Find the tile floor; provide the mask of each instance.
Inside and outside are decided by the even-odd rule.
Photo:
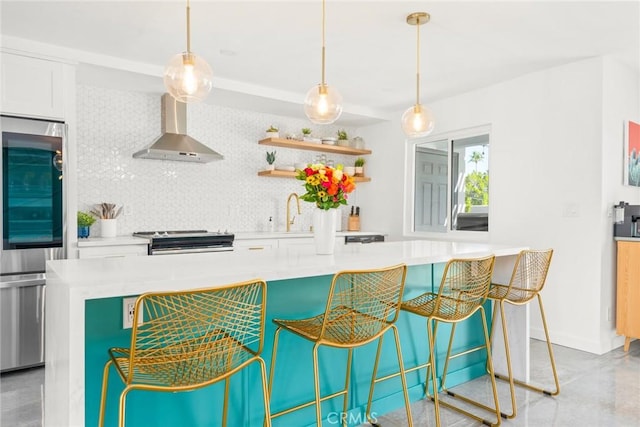
[[[554,426],[583,427],[627,427],[640,426],[640,341],[634,341],[628,354],[620,348],[600,356],[558,346],[554,347],[561,385],[561,394],[555,397],[548,397],[533,392],[518,390],[518,415],[516,419],[503,421],[502,425],[538,427]],[[7,373],[0,376],[0,427],[38,427],[42,426],[44,369],[37,368],[13,373]],[[452,389],[472,397],[490,402],[489,380],[481,378]],[[412,405],[414,426],[434,426],[433,404],[427,400],[416,402]],[[547,372],[544,362],[545,344],[532,339],[532,380]],[[481,424],[442,407],[441,414],[443,426],[476,426]],[[378,418],[380,425],[386,427],[399,427],[407,425],[403,409]],[[508,385],[498,382],[500,401],[504,409],[508,410]]]

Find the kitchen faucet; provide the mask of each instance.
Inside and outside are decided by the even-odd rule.
[[[286,209],[286,231],[289,232],[291,228],[291,225],[294,225],[295,215],[294,216],[290,218],[290,202],[293,197],[295,197],[297,204],[297,211],[300,216],[301,212],[299,196],[294,192],[289,195],[287,200]]]

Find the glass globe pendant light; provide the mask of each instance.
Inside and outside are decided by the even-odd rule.
[[[212,87],[212,83],[213,73],[211,68],[205,60],[191,52],[190,43],[190,1],[187,0],[186,14],[187,30],[187,51],[172,57],[166,67],[164,73],[164,84],[168,92],[177,100],[185,103],[202,101],[207,97]]]
[[[417,30],[417,59],[416,104],[405,111],[402,117],[402,128],[404,132],[408,137],[413,138],[425,136],[429,134],[433,131],[434,125],[433,115],[428,108],[420,104],[420,26],[426,23],[430,20],[430,15],[425,12],[416,12],[407,16],[406,20],[408,24],[416,26]]]
[[[337,89],[325,83],[325,0],[322,0],[322,79],[320,84],[311,88],[307,93],[304,104],[304,110],[306,115],[310,121],[316,124],[330,124],[336,121],[340,116],[342,112],[342,97]]]

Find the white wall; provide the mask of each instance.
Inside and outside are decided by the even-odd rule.
[[[628,67],[611,58],[605,58],[603,72],[603,102],[602,115],[603,127],[601,152],[603,176],[603,196],[601,202],[601,211],[606,213],[600,227],[602,255],[601,298],[601,316],[603,320],[600,326],[600,332],[603,348],[622,346],[623,338],[614,334],[616,299],[615,286],[609,286],[616,281],[615,243],[611,238],[613,223],[611,213],[612,206],[622,200],[632,204],[640,204],[640,188],[623,185],[624,127],[624,120],[640,121],[640,80],[638,74]],[[609,321],[609,311],[611,316]]]
[[[304,120],[202,104],[188,105],[188,134],[224,155],[224,160],[203,164],[131,158],[132,153],[150,145],[160,134],[160,96],[79,85],[77,91],[78,209],[87,210],[95,203],[110,202],[126,206],[129,213],[118,220],[118,234],[126,235],[136,231],[166,229],[191,229],[228,230],[233,232],[264,230],[269,216],[274,218],[277,229],[284,229],[287,196],[293,192],[304,193],[302,182],[295,179],[260,177],[256,173],[266,165],[265,151],[277,151],[276,164],[292,165],[296,162],[311,162],[317,152],[258,145],[258,140],[264,138],[264,131],[272,124],[279,126],[282,135],[289,133],[300,134],[303,127],[310,127],[318,136],[335,134],[339,126],[314,127]],[[297,220],[294,230],[310,229],[312,204],[302,202],[303,217]],[[355,157],[326,154],[329,159],[352,165]],[[350,201],[357,203],[360,189],[356,189]],[[99,223],[92,226],[92,235],[99,234]],[[343,208],[343,223],[346,228],[347,209]],[[350,136],[355,131],[347,127]]]
[[[611,240],[610,222],[605,207],[614,201],[610,197],[604,202],[605,186],[612,185],[602,177],[612,171],[602,168],[603,134],[616,120],[619,125],[629,112],[609,112],[608,122],[603,124],[603,109],[608,107],[603,99],[603,78],[605,63],[609,74],[609,59],[594,58],[531,74],[486,88],[429,104],[437,119],[435,134],[488,124],[492,125],[491,140],[491,163],[490,238],[492,242],[504,242],[527,245],[533,248],[554,247],[554,257],[543,295],[553,342],[596,353],[602,353],[612,348],[612,339],[602,339],[612,329],[601,304],[610,302],[613,286],[609,264],[603,265],[603,254],[612,255],[603,242]],[[371,161],[370,172],[377,182],[389,183],[394,187],[383,197],[367,198],[367,203],[376,205],[367,209],[376,213],[367,218],[367,225],[375,229],[388,224],[395,234],[401,232],[400,192],[403,184],[399,176],[404,167],[404,138],[399,129],[400,111],[394,121],[362,131],[376,152],[376,159]],[[540,324],[534,306],[532,312],[532,334],[540,337]],[[612,70],[609,85],[619,87],[618,77]],[[638,90],[635,86],[632,90],[637,102]],[[601,300],[604,292],[610,296],[606,301]],[[627,83],[632,76],[626,75]]]

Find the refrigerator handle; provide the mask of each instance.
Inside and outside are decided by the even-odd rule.
[[[40,318],[38,323],[40,326],[40,360],[44,362],[45,352],[45,323],[44,319],[45,313],[45,299],[46,285],[41,285],[41,290],[38,294],[38,308],[39,306],[38,314]]]

